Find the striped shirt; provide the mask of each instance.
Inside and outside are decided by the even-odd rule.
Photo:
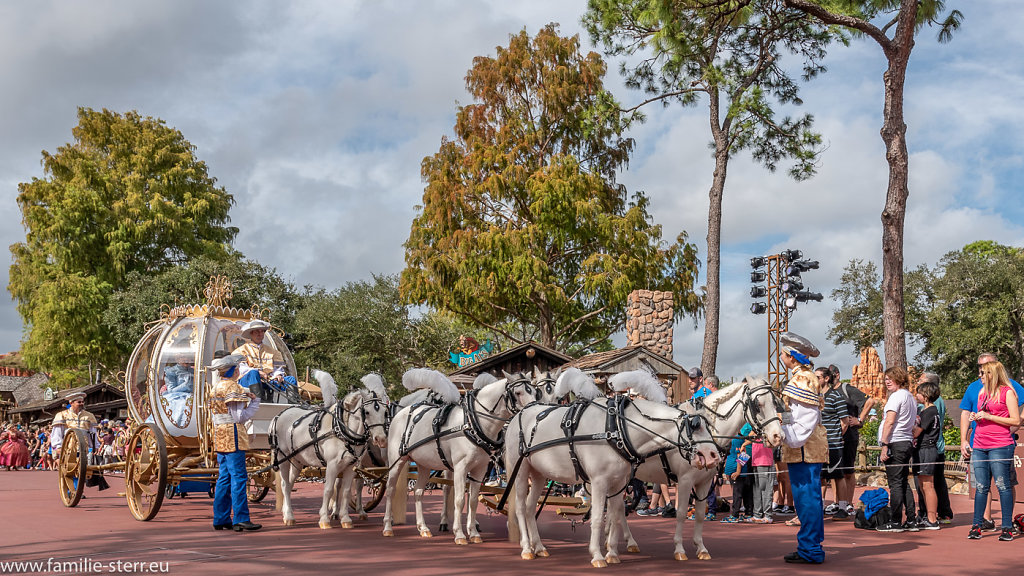
[[[848,416],[846,401],[841,391],[837,388],[825,392],[824,397],[824,407],[821,414],[822,420],[822,424],[826,430],[829,448],[842,448],[843,444],[842,439],[842,435],[841,420]]]

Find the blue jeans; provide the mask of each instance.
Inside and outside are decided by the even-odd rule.
[[[999,495],[1001,514],[1001,528],[1012,528],[1013,505],[1012,484],[1011,474],[1012,470],[1012,462],[1015,446],[1011,444],[1003,447],[987,449],[974,448],[971,455],[971,463],[975,492],[973,525],[980,525],[984,518],[984,513],[990,492],[990,486],[994,478]]]
[[[219,468],[213,505],[214,511],[213,525],[225,525],[236,524],[250,521],[247,494],[247,472],[245,466],[245,451],[237,450],[233,452],[227,453],[217,452],[217,459]]]

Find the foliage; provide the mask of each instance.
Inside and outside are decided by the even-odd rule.
[[[964,249],[947,253],[933,269],[923,266],[906,273],[905,305],[908,337],[922,346],[915,360],[940,376],[944,396],[958,397],[977,376],[976,357],[984,352],[993,352],[999,357],[1012,377],[1019,380],[1024,374],[1024,250],[987,241],[968,244]],[[855,353],[862,347],[876,344],[882,339],[881,318],[881,285],[874,263],[853,259],[845,270],[839,287],[831,295],[840,304],[834,313],[828,337],[837,345],[844,343],[853,344]]]
[[[628,86],[645,91],[650,97],[636,107],[655,102],[693,105],[706,96],[715,166],[709,194],[705,307],[705,335],[701,366],[706,374],[715,372],[719,337],[720,295],[720,257],[722,205],[729,160],[740,151],[748,150],[756,161],[773,171],[783,159],[793,160],[789,174],[800,181],[814,174],[822,138],[812,130],[812,116],[779,117],[775,107],[799,105],[798,86],[783,63],[783,51],[801,58],[804,79],[809,79],[825,69],[820,62],[832,34],[811,25],[811,19],[799,12],[784,8],[780,0],[756,0],[749,2],[680,2],[672,0],[591,0],[584,21],[594,41],[602,44],[609,55],[626,57],[621,67]]]
[[[331,373],[341,388],[349,388],[358,384],[360,378],[368,372],[378,372],[383,375],[394,397],[399,397],[407,392],[400,386],[402,372],[413,366],[429,366],[446,371],[448,352],[461,334],[472,331],[465,324],[437,312],[414,317],[401,298],[397,276],[374,276],[372,281],[351,282],[336,291],[310,290],[304,297],[305,304],[296,316],[294,351],[297,365],[321,368]]]
[[[961,395],[968,384],[977,378],[976,358],[983,352],[994,352],[1014,379],[1019,381],[1024,374],[1024,250],[991,242],[977,242],[945,255],[935,270],[935,304],[928,316],[929,333],[921,357],[930,361],[932,369],[943,378],[943,389]]]
[[[679,2],[671,0],[591,0],[584,21],[593,39],[603,45],[609,54],[617,56],[643,55],[632,69],[623,64],[627,85],[653,95],[648,102],[695,104],[704,93],[716,108],[721,97],[723,115],[713,114],[712,121],[725,139],[725,151],[730,157],[745,148],[751,151],[755,159],[774,172],[780,159],[795,159],[789,175],[801,180],[813,175],[822,138],[811,130],[812,116],[778,118],[772,103],[800,105],[797,83],[783,65],[782,50],[802,58],[802,78],[811,79],[826,68],[820,63],[832,34],[813,28],[808,17],[783,7],[780,0],[757,0],[750,2]]]
[[[181,133],[160,120],[130,112],[124,114],[80,108],[72,142],[58,148],[57,153],[42,152],[45,177],[19,184],[18,204],[27,233],[25,242],[12,245],[9,290],[27,327],[22,350],[29,367],[75,370],[92,361],[110,365],[118,358],[118,347],[101,325],[101,317],[111,293],[126,286],[129,273],[156,274],[199,254],[223,258],[237,230],[226,225],[233,198],[208,175],[206,164],[195,157],[194,148]]]
[[[199,257],[182,266],[176,266],[155,276],[134,271],[128,275],[126,287],[111,295],[108,306],[103,315],[103,324],[123,356],[122,367],[126,364],[127,356],[144,333],[147,324],[159,318],[162,306],[171,307],[184,304],[205,304],[204,288],[212,275],[224,275],[230,279],[232,290],[230,306],[243,309],[258,308],[275,327],[286,332],[292,329],[298,309],[302,304],[301,296],[292,284],[283,279],[274,269],[269,269],[236,253],[221,262],[209,257]]]
[[[409,301],[448,311],[514,341],[536,339],[548,347],[588,349],[606,343],[609,335],[624,325],[626,297],[633,289],[673,290],[677,315],[696,314],[701,300],[694,290],[698,264],[696,250],[683,232],[671,246],[661,241],[661,227],[650,223],[648,198],[637,192],[629,203],[624,187],[615,182],[615,172],[627,162],[633,143],[621,135],[634,117],[622,114],[601,81],[607,68],[596,53],[581,54],[578,37],[562,38],[552,23],[532,38],[524,31],[511,37],[508,47],[498,47],[496,57],[477,57],[467,75],[467,88],[476,103],[457,108],[454,139],[443,138],[438,152],[422,161],[425,195],[406,244],[406,267],[401,276],[401,294]]]
[[[883,308],[881,284],[876,265],[872,262],[854,258],[845,268],[838,287],[831,292],[831,298],[840,304],[834,311],[828,335],[834,345],[852,344],[855,356],[864,348],[877,345],[884,340],[883,325]],[[926,266],[921,266],[905,273],[904,305],[908,338],[915,343],[922,342],[929,330],[926,318],[934,299],[932,284],[934,279]]]

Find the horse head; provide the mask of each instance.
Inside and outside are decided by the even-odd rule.
[[[763,438],[765,442],[774,447],[782,445],[783,435],[779,413],[782,409],[782,405],[773,388],[763,377],[753,378],[748,377],[744,387],[743,396],[745,416],[757,434]]]
[[[706,416],[700,412],[689,412],[682,410],[679,422],[679,446],[684,455],[688,456],[691,464],[698,469],[714,469],[718,467],[720,457],[718,447],[714,440],[710,423]]]
[[[528,405],[538,400],[539,396],[529,372],[518,372],[511,374],[503,371],[504,381],[504,391],[505,407],[510,415],[518,412]],[[496,383],[488,386],[488,388],[493,387]]]
[[[534,388],[537,402],[546,403],[558,403],[560,399],[557,383],[558,379],[561,374],[561,367],[553,372],[549,370],[544,372],[535,367],[532,381]]]

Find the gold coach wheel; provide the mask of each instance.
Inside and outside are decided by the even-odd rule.
[[[265,451],[255,451],[246,454],[246,464],[248,471],[247,494],[249,502],[256,503],[260,502],[265,498],[274,482],[273,470],[259,471],[268,466],[271,461],[270,453]]]
[[[127,465],[125,475],[126,495],[131,513],[137,520],[147,521],[155,517],[162,503],[167,485],[168,473],[168,461],[166,444],[162,434],[153,424],[142,424],[136,429],[128,443],[126,454]]]
[[[82,497],[87,474],[88,454],[88,436],[84,431],[77,429],[67,429],[63,441],[58,462],[58,480],[61,499],[66,507],[75,507],[80,501]]]

